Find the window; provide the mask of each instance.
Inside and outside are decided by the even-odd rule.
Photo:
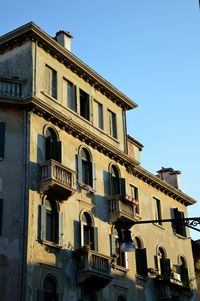
[[[141,213],[139,211],[139,201],[138,192],[138,188],[132,185],[130,185],[131,191],[131,197],[136,201],[136,205],[135,210],[136,214],[137,214]]]
[[[0,236],[2,233],[2,226],[3,212],[3,199],[0,199]]]
[[[157,222],[157,224],[162,225],[162,220],[161,222],[162,217],[161,210],[161,203],[159,199],[155,198],[154,197],[155,205],[155,219],[157,220],[161,220]]]
[[[108,121],[109,131],[109,135],[110,135],[115,138],[117,138],[117,129],[116,118],[116,114],[109,110],[108,111]]]
[[[56,133],[52,128],[47,128],[46,132],[46,136],[45,153],[45,159],[48,160],[52,159],[56,161],[61,162],[61,141],[58,141]]]
[[[100,102],[94,101],[93,113],[94,119],[94,125],[98,127],[99,129],[103,129],[103,108],[102,104],[98,103]]]
[[[127,267],[127,256],[126,252],[121,252],[122,236],[122,231],[123,230],[114,228],[113,231],[113,235],[112,233],[110,237],[111,249],[111,256],[115,258],[116,258],[116,264],[120,266],[128,268]]]
[[[81,148],[80,151],[80,153],[77,158],[77,174],[78,180],[81,186],[83,184],[88,185],[91,187],[95,188],[95,166],[93,162],[92,161],[91,156],[89,152],[86,148]]]
[[[98,251],[98,228],[93,226],[93,224],[91,216],[88,212],[84,212],[82,215],[81,222],[81,244],[82,246],[87,245],[89,245],[92,250],[97,251]]]
[[[42,298],[39,299],[42,301],[58,301],[57,285],[55,279],[51,276],[49,275],[45,277],[43,284],[43,289],[40,294],[41,296],[42,294]]]
[[[46,71],[45,69],[46,75],[45,90],[47,94],[55,98],[57,98],[57,72],[53,69],[46,65]]]
[[[172,215],[173,215],[172,218],[175,219],[179,220],[179,221],[177,221],[177,222],[173,224],[173,226],[175,233],[176,233],[184,237],[188,236],[187,235],[186,232],[186,228],[184,224],[184,222],[180,221],[181,218],[182,220],[184,217],[184,213],[178,210],[178,208],[173,208]]]
[[[63,214],[59,211],[58,210],[58,206],[57,202],[49,197],[45,197],[44,202],[44,204],[39,207],[40,209],[40,222],[39,235],[41,240],[48,241],[57,244],[62,245],[63,241],[63,231],[62,227]]]
[[[68,81],[67,82],[67,107],[75,112],[77,112],[77,103],[76,86],[74,84]]]
[[[156,267],[159,273],[159,274],[163,276],[163,278],[170,278],[171,272],[170,259],[166,258],[166,254],[163,248],[162,247],[158,247],[157,250],[156,263]]]
[[[88,120],[90,120],[90,110],[89,95],[87,93],[80,89],[80,115],[84,118]]]
[[[143,248],[143,244],[139,237],[135,237],[134,241],[135,243],[136,249],[135,253],[136,265],[136,271],[137,275],[143,276],[144,277],[148,277],[148,273],[147,262],[146,248]]]
[[[4,122],[0,122],[0,161],[4,159],[5,143],[5,124]]]

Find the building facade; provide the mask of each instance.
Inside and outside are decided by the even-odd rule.
[[[194,204],[194,200],[180,190],[179,177],[181,173],[170,168],[162,168],[155,176],[140,166],[140,155],[143,145],[127,134],[126,121],[126,111],[135,108],[136,104],[70,52],[71,34],[60,30],[53,39],[32,22],[0,37],[0,285],[0,300],[25,301],[125,301],[196,300],[195,278],[189,231],[180,222],[173,228],[171,223],[137,224],[137,221],[153,219],[158,220],[174,218],[187,217],[187,206]],[[129,230],[136,246],[136,252],[122,252],[120,248]]]

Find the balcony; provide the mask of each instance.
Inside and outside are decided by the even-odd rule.
[[[14,79],[4,79],[0,78],[0,96],[7,97],[17,98],[21,98],[22,96],[22,81],[21,81]]]
[[[128,226],[132,226],[137,219],[136,217],[135,210],[137,202],[137,201],[129,196],[130,195],[124,194],[126,195],[118,195],[110,196],[108,197],[109,203],[109,216],[110,222],[115,223],[117,223],[123,226],[123,225]]]
[[[66,200],[70,196],[76,191],[75,180],[75,172],[72,170],[64,166],[60,163],[54,160],[50,160],[45,162],[40,165],[41,172],[40,191],[41,193],[53,196],[54,197],[59,200]]]
[[[92,288],[96,290],[98,290],[105,287],[113,278],[111,275],[111,258],[107,256],[98,253],[92,250],[88,247],[88,249],[87,246],[79,249],[75,251],[75,254],[77,258],[77,262],[78,266],[77,273],[78,284],[83,284]]]

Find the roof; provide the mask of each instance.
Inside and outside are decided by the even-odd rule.
[[[75,73],[92,85],[95,89],[99,91],[125,110],[129,110],[137,107],[138,105],[129,98],[101,76],[92,69],[68,50],[59,44],[56,39],[51,37],[34,23],[30,22],[0,37],[0,54],[6,52],[4,51],[9,51],[10,47],[15,47],[19,46],[23,43],[27,42],[28,40],[37,41],[39,46],[47,50],[51,54],[57,57],[58,60],[69,68]]]

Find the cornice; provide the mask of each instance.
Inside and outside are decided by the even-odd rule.
[[[134,138],[129,135],[127,135],[127,137],[128,141],[133,142],[131,143],[135,144],[141,151],[144,146],[138,141]]]
[[[102,77],[68,50],[59,44],[55,39],[51,37],[41,29],[37,25],[32,22],[30,22],[0,37],[0,54],[5,52],[26,42],[32,40],[33,42],[37,41],[39,47],[41,47],[62,63],[73,72],[87,82],[97,90],[121,107],[125,110],[136,108],[138,105]]]
[[[62,129],[71,135],[107,156],[111,159],[115,161],[125,167],[128,173],[132,174],[144,182],[165,194],[171,197],[177,201],[187,206],[196,203],[195,200],[156,176],[151,173],[140,166],[138,161],[134,160],[127,155],[123,152],[96,136],[91,132],[88,129],[86,130],[74,121],[62,113],[47,105],[39,99],[33,96],[29,98],[23,99],[15,99],[9,100],[4,97],[0,97],[1,108],[6,107],[14,106],[19,109],[30,110],[36,114],[43,117]]]
[[[136,166],[133,171],[133,175],[134,175],[143,181],[155,188],[168,195],[179,202],[185,205],[186,206],[191,205],[196,203],[196,200],[195,200],[181,191],[175,188],[171,185],[169,184],[165,181],[154,175],[140,166]]]

